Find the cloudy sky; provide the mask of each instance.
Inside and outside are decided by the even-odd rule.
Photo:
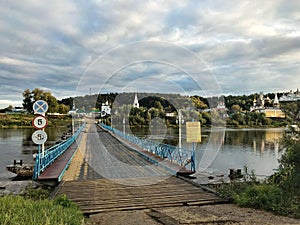
[[[300,1],[274,0],[270,1],[212,0],[191,1],[157,0],[146,1],[56,0],[49,1],[35,0],[20,1],[16,0],[0,0],[0,80],[1,84],[0,95],[0,108],[6,107],[10,104],[22,105],[22,92],[27,88],[31,89],[38,88],[51,92],[59,99],[80,94],[121,91],[177,92],[202,95],[216,93],[233,94],[246,94],[258,92],[274,92],[300,88]]]

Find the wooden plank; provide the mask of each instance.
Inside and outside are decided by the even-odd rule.
[[[218,202],[224,202],[224,200],[216,195],[205,191],[201,188],[166,173],[161,174],[159,170],[154,169],[150,175],[142,177],[134,177],[135,173],[131,171],[123,171],[121,166],[116,168],[105,162],[101,156],[101,151],[109,151],[116,159],[128,164],[136,166],[141,166],[141,169],[146,169],[141,165],[152,165],[135,152],[130,150],[107,133],[102,132],[101,136],[96,135],[92,135],[88,146],[94,146],[93,143],[98,143],[94,140],[100,138],[101,142],[106,146],[106,150],[98,149],[89,149],[90,157],[94,157],[98,164],[102,166],[100,169],[106,169],[105,166],[113,169],[112,174],[120,175],[124,173],[127,177],[123,178],[117,178],[90,180],[83,180],[65,181],[60,187],[56,195],[65,194],[73,201],[76,202],[85,214],[123,210],[148,209],[158,207],[163,207],[204,204],[210,204]],[[150,174],[145,172],[140,174]]]
[[[100,179],[96,181],[79,181],[65,182],[58,194],[65,193],[72,201],[76,202],[85,214],[123,210],[144,209],[158,207],[163,207],[189,205],[193,205],[210,204],[220,202],[220,203],[225,201],[214,194],[206,192],[200,188],[188,183],[183,180],[171,177],[170,178],[158,184],[134,187],[135,186],[125,186],[108,180]],[[148,178],[139,178],[143,180]],[[113,185],[111,189],[109,185]]]

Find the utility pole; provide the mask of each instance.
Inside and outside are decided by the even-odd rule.
[[[181,138],[182,140],[182,132],[181,134],[182,127],[183,122],[184,124],[184,119],[183,121],[181,110],[179,108],[178,112],[178,116],[176,122],[178,123],[179,127],[179,142],[178,146],[180,151],[182,147],[182,142]]]

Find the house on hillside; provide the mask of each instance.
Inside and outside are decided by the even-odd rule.
[[[284,95],[280,97],[279,101],[284,102],[296,101],[300,100],[300,92],[298,88],[296,91],[297,92],[293,92],[291,89],[289,93],[285,93]]]

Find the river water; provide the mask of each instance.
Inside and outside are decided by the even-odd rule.
[[[25,163],[34,163],[33,158],[33,154],[38,151],[38,145],[34,144],[31,139],[31,136],[35,129],[26,128],[24,129],[0,129],[0,180],[6,180],[11,178],[15,176],[14,174],[6,171],[6,165],[13,164],[13,161],[22,159]],[[67,131],[67,127],[61,127],[57,128],[46,128],[45,130],[47,133],[48,138],[45,144],[45,148],[46,147],[53,145],[56,141],[60,140],[62,133]]]
[[[230,168],[242,168],[247,165],[248,170],[254,170],[257,175],[267,176],[272,174],[278,166],[278,161],[283,153],[280,143],[280,139],[284,133],[284,129],[275,128],[277,129],[226,129],[225,133],[218,130],[202,129],[202,142],[195,145],[196,155],[196,166],[198,170],[204,169],[209,172],[219,172],[227,174]],[[0,180],[7,180],[14,176],[14,174],[7,172],[5,167],[13,162],[14,159],[22,159],[26,162],[33,162],[32,154],[37,152],[38,147],[31,140],[31,136],[34,130],[29,129],[0,129]],[[138,136],[150,138],[158,142],[168,143],[174,145],[179,145],[178,133],[178,129],[173,129],[169,128],[161,134],[159,130],[154,132],[150,135],[142,129],[134,130],[130,131]],[[62,133],[66,132],[67,128],[47,128],[48,139],[46,146],[52,145],[59,140]],[[182,147],[192,149],[192,144],[185,142],[185,133],[183,128],[182,133]]]
[[[262,177],[268,176],[274,173],[274,170],[278,168],[279,163],[278,161],[284,152],[283,148],[280,143],[280,141],[284,134],[285,130],[284,128],[252,129],[227,129],[226,130],[214,129],[202,129],[201,134],[202,138],[201,143],[194,144],[194,148],[196,152],[196,170],[214,173],[228,174],[230,169],[244,169],[246,166],[248,172],[254,170],[255,174]],[[165,129],[162,133],[161,131],[145,129],[142,133],[140,129],[136,131],[132,129],[133,134],[148,138],[158,142],[179,146],[178,133],[178,129]],[[186,134],[183,126],[182,133],[182,147],[188,149],[193,149],[193,145],[190,143],[186,143]]]

